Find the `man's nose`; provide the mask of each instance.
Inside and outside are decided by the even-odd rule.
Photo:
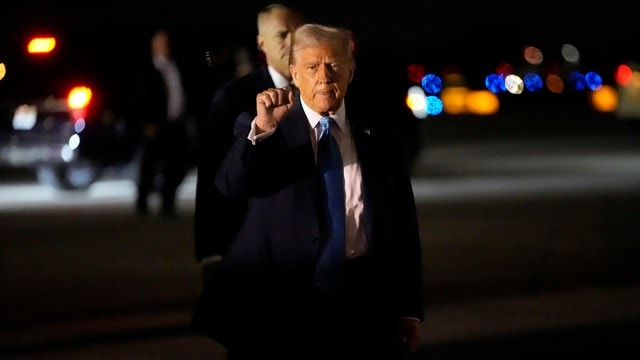
[[[322,66],[320,66],[320,70],[318,72],[318,79],[324,82],[331,82],[332,80],[332,72],[329,64],[325,64]]]

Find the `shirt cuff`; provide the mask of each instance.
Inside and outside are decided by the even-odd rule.
[[[254,146],[258,141],[259,141],[265,138],[266,138],[275,132],[275,128],[271,130],[258,134],[256,134],[256,122],[255,117],[254,119],[251,123],[251,128],[249,133],[247,137],[247,139],[251,141]]]

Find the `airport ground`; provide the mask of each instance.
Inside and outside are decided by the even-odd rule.
[[[529,358],[552,355],[605,355],[609,358],[626,358],[640,353],[637,345],[640,338],[640,241],[640,138],[626,127],[607,128],[602,131],[545,133],[541,136],[498,136],[487,131],[485,136],[461,136],[462,127],[428,128],[432,140],[416,158],[413,178],[423,243],[426,300],[423,345],[414,358],[448,358],[483,355],[507,358]],[[193,258],[192,215],[195,180],[193,173],[181,187],[179,217],[170,221],[155,215],[140,220],[133,211],[133,184],[128,179],[105,179],[83,194],[58,192],[27,181],[3,183],[0,187],[0,354],[3,359],[224,359],[224,349],[212,341],[189,332],[187,327],[193,303],[201,288],[200,268]]]

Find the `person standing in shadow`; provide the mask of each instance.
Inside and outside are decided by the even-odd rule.
[[[215,174],[226,153],[230,148],[234,138],[234,124],[237,116],[244,111],[255,111],[255,95],[268,88],[289,86],[291,79],[289,71],[289,50],[292,31],[304,23],[304,16],[296,10],[275,2],[260,10],[257,16],[257,27],[258,33],[256,40],[258,48],[264,57],[264,64],[244,76],[228,81],[217,90],[211,103],[207,117],[202,127],[201,138],[201,149],[198,162],[194,222],[195,254],[196,260],[202,264],[203,282],[206,283],[218,263],[223,257],[244,219],[247,205],[246,198],[231,197],[221,194],[214,185]]]
[[[149,210],[149,195],[158,189],[161,196],[161,215],[172,218],[176,211],[176,197],[177,189],[184,179],[192,163],[190,138],[188,131],[189,112],[182,72],[172,53],[172,37],[168,29],[162,28],[153,33],[150,40],[150,56],[135,80],[134,95],[135,117],[140,122],[142,139],[137,186],[136,211],[141,216],[147,215]]]

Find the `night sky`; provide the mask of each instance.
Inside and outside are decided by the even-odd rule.
[[[443,1],[397,0],[383,3],[339,0],[317,1],[281,1],[302,11],[309,21],[348,27],[355,33],[359,78],[375,79],[384,69],[390,79],[403,78],[406,65],[414,63],[425,65],[429,72],[439,72],[452,68],[468,75],[471,87],[481,87],[485,74],[493,72],[501,62],[523,65],[522,53],[525,46],[534,45],[544,52],[546,67],[561,63],[560,48],[564,43],[571,43],[581,51],[581,68],[599,72],[609,79],[618,64],[631,61],[640,62],[640,42],[637,38],[636,17],[640,15],[640,3],[611,1],[602,4],[565,2],[527,4],[521,1]],[[5,4],[5,11],[0,11],[0,28],[3,37],[41,30],[69,33],[99,40],[105,55],[120,59],[123,53],[132,59],[142,58],[151,30],[160,26],[168,26],[188,34],[179,42],[183,49],[201,58],[206,49],[224,49],[243,46],[253,51],[255,57],[256,14],[268,1],[232,0],[128,1],[118,0],[99,2],[32,0]]]
[[[599,4],[560,2],[528,5],[520,1],[403,1],[375,2],[327,0],[321,2],[301,1],[282,1],[303,11],[310,21],[346,26],[354,30],[363,47],[380,52],[381,56],[421,56],[449,60],[475,56],[478,52],[502,56],[529,43],[542,47],[553,47],[556,43],[571,42],[604,58],[605,53],[612,57],[638,56],[640,45],[628,44],[635,41],[635,18],[640,12],[640,4],[618,1],[609,1]],[[66,27],[81,31],[100,31],[117,33],[119,29],[141,29],[161,24],[200,30],[214,38],[235,38],[252,41],[255,34],[255,14],[267,1],[234,0],[230,1],[209,0],[151,1],[125,1],[121,0],[94,2],[32,0],[2,5],[10,7],[0,13],[0,29],[17,26],[32,26],[39,23],[43,26]]]

